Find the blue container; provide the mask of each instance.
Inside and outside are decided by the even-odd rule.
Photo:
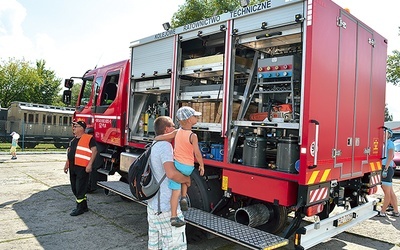
[[[211,153],[210,157],[213,159],[218,161],[222,161],[223,159],[223,145],[221,144],[211,144]]]

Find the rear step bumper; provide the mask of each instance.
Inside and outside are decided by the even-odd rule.
[[[240,224],[228,219],[218,216],[209,213],[195,208],[189,208],[189,210],[183,212],[186,221],[193,226],[197,227],[231,241],[249,248],[252,249],[274,249],[288,244],[288,240],[284,238],[250,227]],[[146,205],[146,202],[136,200],[131,193],[128,184],[120,181],[110,181],[106,182],[98,182],[99,186],[136,202]]]

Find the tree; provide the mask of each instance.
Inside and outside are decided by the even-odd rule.
[[[38,60],[33,67],[30,62],[23,60],[25,59],[19,60],[11,57],[8,61],[2,61],[0,64],[0,105],[3,107],[9,107],[12,101],[19,101],[46,104],[53,104],[56,102],[57,96],[60,90],[60,85],[61,79],[56,78],[54,71],[46,69],[44,60]]]
[[[179,9],[173,16],[171,22],[172,27],[177,27],[194,22],[213,16],[222,14],[226,12],[232,11],[240,7],[240,0],[186,0],[185,4],[179,7]],[[263,2],[262,0],[252,0],[249,4],[253,4]]]
[[[387,104],[385,104],[385,116],[384,120],[385,122],[389,121],[393,121],[393,117],[389,112],[388,107],[387,109]]]
[[[45,60],[37,60],[36,63],[36,69],[40,80],[35,84],[34,92],[35,96],[30,102],[45,104],[54,104],[58,96],[58,94],[61,89],[60,85],[61,79],[56,77],[55,72],[45,68]]]
[[[387,75],[386,73],[387,82],[393,83],[393,85],[397,86],[400,81],[400,51],[396,50],[394,50],[392,55],[389,55],[387,61]]]

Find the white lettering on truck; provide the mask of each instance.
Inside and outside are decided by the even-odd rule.
[[[231,18],[235,18],[238,17],[252,13],[260,11],[267,9],[271,7],[271,0],[251,6],[241,8],[234,11],[231,11]]]

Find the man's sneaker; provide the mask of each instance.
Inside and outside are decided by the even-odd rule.
[[[389,205],[386,210],[386,211],[390,212],[394,210],[393,206],[391,205]]]
[[[171,226],[180,227],[185,225],[186,223],[186,222],[182,220],[178,217],[173,217],[170,219],[171,225]]]
[[[18,158],[14,156],[10,159],[15,160]]]
[[[187,211],[188,209],[188,201],[186,197],[182,197],[184,198],[181,198],[180,203],[181,211]]]
[[[376,216],[379,217],[386,217],[387,216],[386,213],[382,213],[380,210]]]

